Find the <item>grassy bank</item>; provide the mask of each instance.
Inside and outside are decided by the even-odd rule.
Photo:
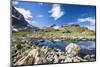
[[[31,32],[14,32],[13,31],[12,36],[17,38],[24,37],[30,37],[34,38],[47,39],[57,39],[70,38],[84,38],[91,39],[95,39],[95,33],[93,32],[86,32],[88,31],[82,32],[80,34],[80,32],[66,33],[59,31],[55,31],[51,32],[33,32],[35,33]]]

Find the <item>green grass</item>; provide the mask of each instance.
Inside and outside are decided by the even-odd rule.
[[[64,38],[95,38],[95,32],[91,30],[87,29],[89,28],[78,26],[80,25],[77,26],[73,25],[75,26],[71,25],[70,27],[70,25],[68,26],[62,27],[56,30],[51,27],[49,27],[45,29],[38,30],[37,32],[13,32],[12,38],[13,37],[18,38],[19,39],[23,37],[30,37],[44,39],[51,39]]]
[[[49,31],[51,32],[37,32],[33,33],[27,32],[19,32],[13,33],[13,36],[17,38],[26,37],[28,36],[26,35],[32,36],[30,37],[37,38],[48,39],[52,38],[50,39],[63,38],[76,38],[74,37],[79,38],[95,38],[95,32],[90,31],[78,32],[64,33],[61,31],[51,31],[53,32]]]

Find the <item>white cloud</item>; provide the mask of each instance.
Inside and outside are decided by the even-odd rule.
[[[95,25],[95,18],[93,17],[88,17],[86,18],[80,18],[79,17],[78,22],[90,22],[91,25]]]
[[[17,10],[24,16],[25,20],[29,22],[30,24],[32,17],[33,19],[32,12],[31,11],[23,8],[19,8],[15,7],[16,9]]]
[[[96,31],[95,30],[95,26],[86,26],[88,29]]]
[[[53,4],[53,6],[51,10],[48,12],[51,13],[51,16],[49,16],[54,18],[54,20],[60,19],[59,18],[64,15],[64,11],[62,11],[60,5],[58,4]]]
[[[89,22],[91,24],[88,26],[84,26],[91,30],[94,30],[95,32],[95,24],[96,20],[95,22],[95,17],[88,17],[86,18],[79,18],[78,21],[79,23],[84,22]]]
[[[12,1],[13,6],[14,5],[18,5],[20,3],[17,1]]]
[[[52,28],[57,29],[61,28],[59,27],[61,26],[55,26]]]

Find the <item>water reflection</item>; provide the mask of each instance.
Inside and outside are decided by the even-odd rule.
[[[54,40],[50,41],[52,40],[44,40],[46,41],[40,42],[40,45],[45,46],[49,46],[47,47],[60,49],[63,51],[65,51],[65,47],[71,42],[67,41]],[[95,41],[79,41],[75,43],[77,44],[82,48],[82,52],[88,54],[94,54],[95,52]]]

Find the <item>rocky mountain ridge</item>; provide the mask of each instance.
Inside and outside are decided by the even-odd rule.
[[[31,25],[26,21],[24,17],[20,12],[16,10],[16,8],[12,6],[12,31],[30,31],[39,30],[39,28]]]

